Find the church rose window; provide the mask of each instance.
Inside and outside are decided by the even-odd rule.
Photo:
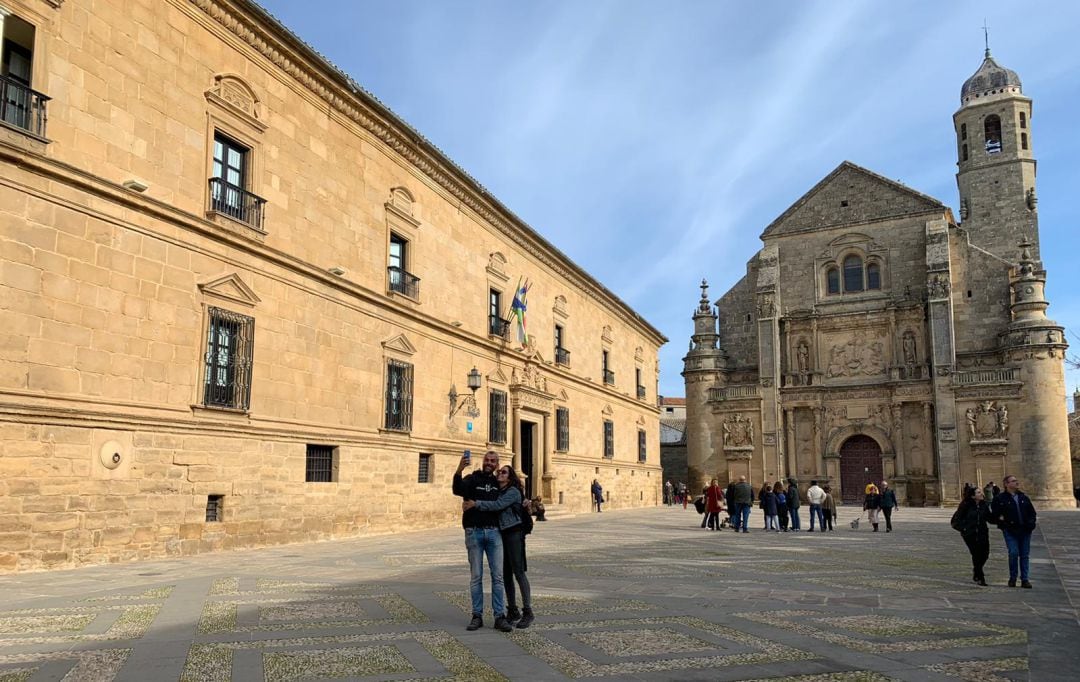
[[[872,263],[867,265],[866,273],[867,277],[867,290],[878,290],[881,288],[880,277],[880,267],[877,263]]]
[[[859,292],[864,290],[863,275],[863,265],[862,260],[859,256],[851,255],[844,259],[843,264],[844,292]]]
[[[833,267],[828,269],[826,277],[827,277],[827,294],[840,294],[840,283],[839,272],[837,268]]]

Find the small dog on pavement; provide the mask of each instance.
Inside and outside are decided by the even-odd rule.
[[[860,518],[856,518],[850,522],[850,525],[853,530],[858,530],[859,525],[860,521]]]

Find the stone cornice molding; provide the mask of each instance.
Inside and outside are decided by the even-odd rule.
[[[188,0],[194,5],[269,61],[409,162],[441,188],[551,270],[599,300],[606,301],[612,310],[627,323],[643,332],[659,346],[669,340],[620,299],[518,218],[482,187],[409,126],[362,89],[346,75],[328,62],[260,8],[247,0]],[[240,15],[254,15],[279,28],[289,40],[280,40],[248,17]],[[321,69],[312,68],[289,56],[292,51],[314,61]]]

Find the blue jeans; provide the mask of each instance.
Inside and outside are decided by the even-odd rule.
[[[493,614],[497,618],[505,615],[505,600],[503,570],[504,560],[501,534],[499,528],[465,528],[465,536],[470,568],[470,588],[473,614],[483,614],[483,562],[486,555],[492,581],[491,600]]]
[[[791,526],[792,530],[801,530],[799,511],[798,509],[789,508],[789,513],[791,520]]]
[[[810,526],[809,531],[814,532],[815,518],[818,520],[818,524],[822,531],[825,527],[824,517],[821,505],[811,504],[809,506],[809,516]]]
[[[748,532],[748,525],[751,512],[751,504],[741,504],[739,509],[740,521],[739,529],[743,530],[744,532]]]
[[[1017,579],[1018,567],[1021,581],[1029,581],[1029,560],[1031,531],[1025,530],[1003,530],[1003,536],[1008,549],[1010,582]]]

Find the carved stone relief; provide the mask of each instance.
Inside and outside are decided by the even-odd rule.
[[[769,293],[759,295],[757,306],[757,314],[759,318],[770,318],[775,316],[775,304],[773,294]]]
[[[984,401],[974,407],[968,408],[965,412],[970,441],[1004,440],[1008,438],[1009,419],[1007,406],[993,401]]]
[[[875,376],[885,374],[886,370],[885,352],[885,342],[879,337],[858,335],[835,344],[830,349],[826,374],[829,378]]]
[[[929,276],[927,284],[928,295],[932,299],[939,299],[946,298],[950,295],[951,286],[948,274],[934,274]]]
[[[753,421],[747,417],[743,417],[741,413],[737,413],[724,419],[722,423],[724,446],[727,448],[752,448],[754,444],[754,439],[755,435]]]

